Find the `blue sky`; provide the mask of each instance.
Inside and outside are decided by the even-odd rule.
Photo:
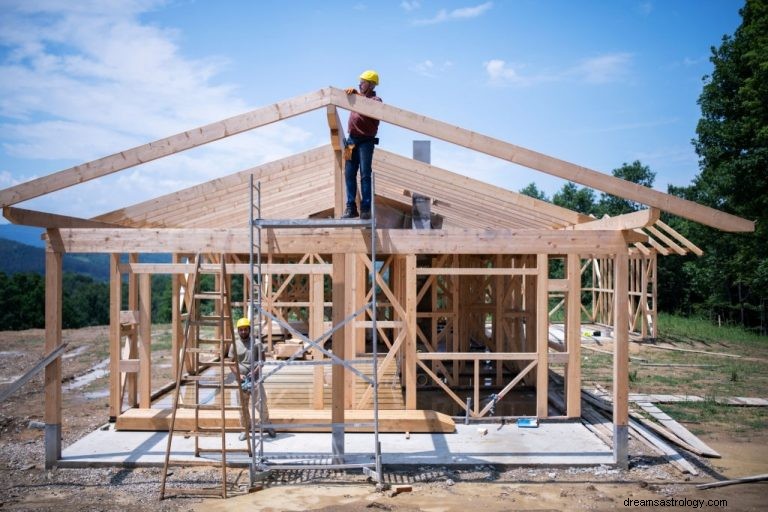
[[[656,188],[665,192],[668,184],[687,185],[699,170],[691,142],[700,113],[697,103],[704,75],[711,73],[710,49],[739,26],[741,0],[603,0],[599,1],[525,0],[392,1],[78,0],[0,0],[0,189],[211,122],[328,86],[354,86],[362,70],[372,68],[382,76],[378,92],[385,102],[606,173],[637,158],[657,173]],[[324,111],[269,126],[18,205],[56,213],[88,217],[329,142]],[[564,181],[445,143],[433,140],[432,161],[436,165],[517,191],[534,180],[550,197]],[[410,156],[412,140],[425,137],[390,125],[381,125],[381,148]]]

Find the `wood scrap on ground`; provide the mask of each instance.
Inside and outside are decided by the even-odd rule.
[[[761,474],[757,475],[728,480],[709,483],[701,484],[695,486],[699,489],[705,489],[721,487],[737,484],[758,482],[768,480],[768,474]]]

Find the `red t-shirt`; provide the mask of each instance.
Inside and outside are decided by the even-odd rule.
[[[374,137],[376,136],[379,124],[379,120],[362,115],[351,111],[348,123],[348,134],[352,137]],[[376,95],[375,91],[371,91],[366,97],[380,102],[383,100]]]

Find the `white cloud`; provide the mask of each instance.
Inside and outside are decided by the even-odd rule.
[[[453,61],[445,61],[441,64],[436,64],[428,59],[411,66],[410,69],[415,72],[423,76],[434,78],[444,73],[453,66]]]
[[[164,4],[158,0],[85,0],[76,2],[4,0],[0,12],[0,43],[5,51],[0,56],[0,138],[6,156],[36,160],[64,160],[77,164],[124,150],[247,111],[251,109],[237,94],[234,85],[215,83],[216,76],[228,63],[223,58],[190,59],[182,55],[177,43],[179,36],[175,31],[141,22],[139,15]],[[148,198],[139,197],[143,191],[152,196],[173,191],[159,189],[158,184],[188,183],[190,175],[198,178],[197,183],[305,149],[311,134],[284,122],[214,144],[166,159],[150,171],[143,166],[125,173],[134,179],[119,199],[127,204]],[[11,171],[13,176],[0,175],[0,187],[10,186],[10,181],[27,181],[31,176]],[[98,179],[85,190],[103,190],[101,195],[115,197]],[[74,204],[53,199],[51,204]],[[79,212],[90,215],[101,211]]]
[[[643,1],[638,4],[636,8],[639,13],[646,16],[650,15],[654,8],[653,2],[649,1]]]
[[[559,82],[574,81],[592,84],[601,84],[620,81],[626,79],[629,75],[632,56],[627,53],[613,53],[586,59],[577,64],[558,72],[551,72],[547,70],[527,72],[528,65],[522,64],[512,64],[500,59],[493,59],[483,63],[488,79],[488,84],[494,86],[530,86],[548,82]]]
[[[439,10],[434,17],[426,19],[415,20],[413,24],[420,25],[430,25],[455,20],[467,19],[479,17],[493,7],[493,2],[486,2],[476,6],[459,8],[448,11],[444,9]]]
[[[402,1],[400,5],[404,10],[409,12],[417,9],[420,8],[420,2],[416,0],[410,0],[412,1],[405,0],[403,1]]]
[[[625,53],[612,53],[586,59],[574,67],[571,71],[574,74],[584,82],[595,84],[600,84],[619,81],[625,78],[628,73],[628,69],[631,59],[631,54]]]

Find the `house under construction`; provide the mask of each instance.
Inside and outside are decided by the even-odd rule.
[[[627,463],[628,387],[628,338],[656,336],[656,256],[701,251],[659,219],[661,210],[725,231],[754,231],[753,222],[443,122],[329,87],[102,158],[0,191],[4,217],[14,223],[46,228],[46,353],[62,345],[62,254],[67,253],[107,253],[111,256],[110,329],[110,418],[119,430],[168,430],[171,404],[163,396],[174,383],[152,381],[151,275],[171,274],[173,291],[172,354],[179,354],[185,336],[183,314],[189,307],[196,259],[225,269],[219,279],[242,280],[244,296],[231,298],[234,307],[246,312],[252,304],[254,265],[254,184],[258,184],[258,218],[296,221],[292,226],[264,223],[259,226],[259,304],[266,315],[262,330],[267,356],[290,356],[301,346],[302,360],[321,362],[332,355],[343,361],[375,356],[367,367],[290,365],[266,381],[271,421],[278,424],[353,425],[376,415],[380,431],[451,432],[453,417],[482,418],[497,414],[550,418],[548,402],[552,390],[564,395],[563,418],[581,417],[580,343],[583,323],[596,324],[613,332],[614,456],[620,466]],[[343,207],[343,131],[338,109],[357,112],[391,124],[646,205],[648,209],[611,218],[596,219],[433,166],[429,162],[377,149],[374,156],[375,192],[374,227],[321,224],[322,219],[340,218]],[[329,144],[88,219],[28,210],[13,206],[23,201],[318,109],[326,109]],[[61,457],[61,357],[47,365],[45,385],[46,463],[52,465]],[[565,368],[562,389],[553,390],[548,375],[551,367]],[[138,254],[171,253],[171,263],[143,263]],[[554,320],[563,324],[563,338],[555,341],[549,334]],[[524,403],[515,402],[515,391],[523,386],[532,398]],[[173,358],[173,374],[184,373],[184,360]],[[307,345],[291,333],[297,331],[316,343]],[[360,375],[376,376],[377,387]],[[121,299],[124,286],[128,287],[127,304]],[[363,308],[375,296],[374,308]]]

